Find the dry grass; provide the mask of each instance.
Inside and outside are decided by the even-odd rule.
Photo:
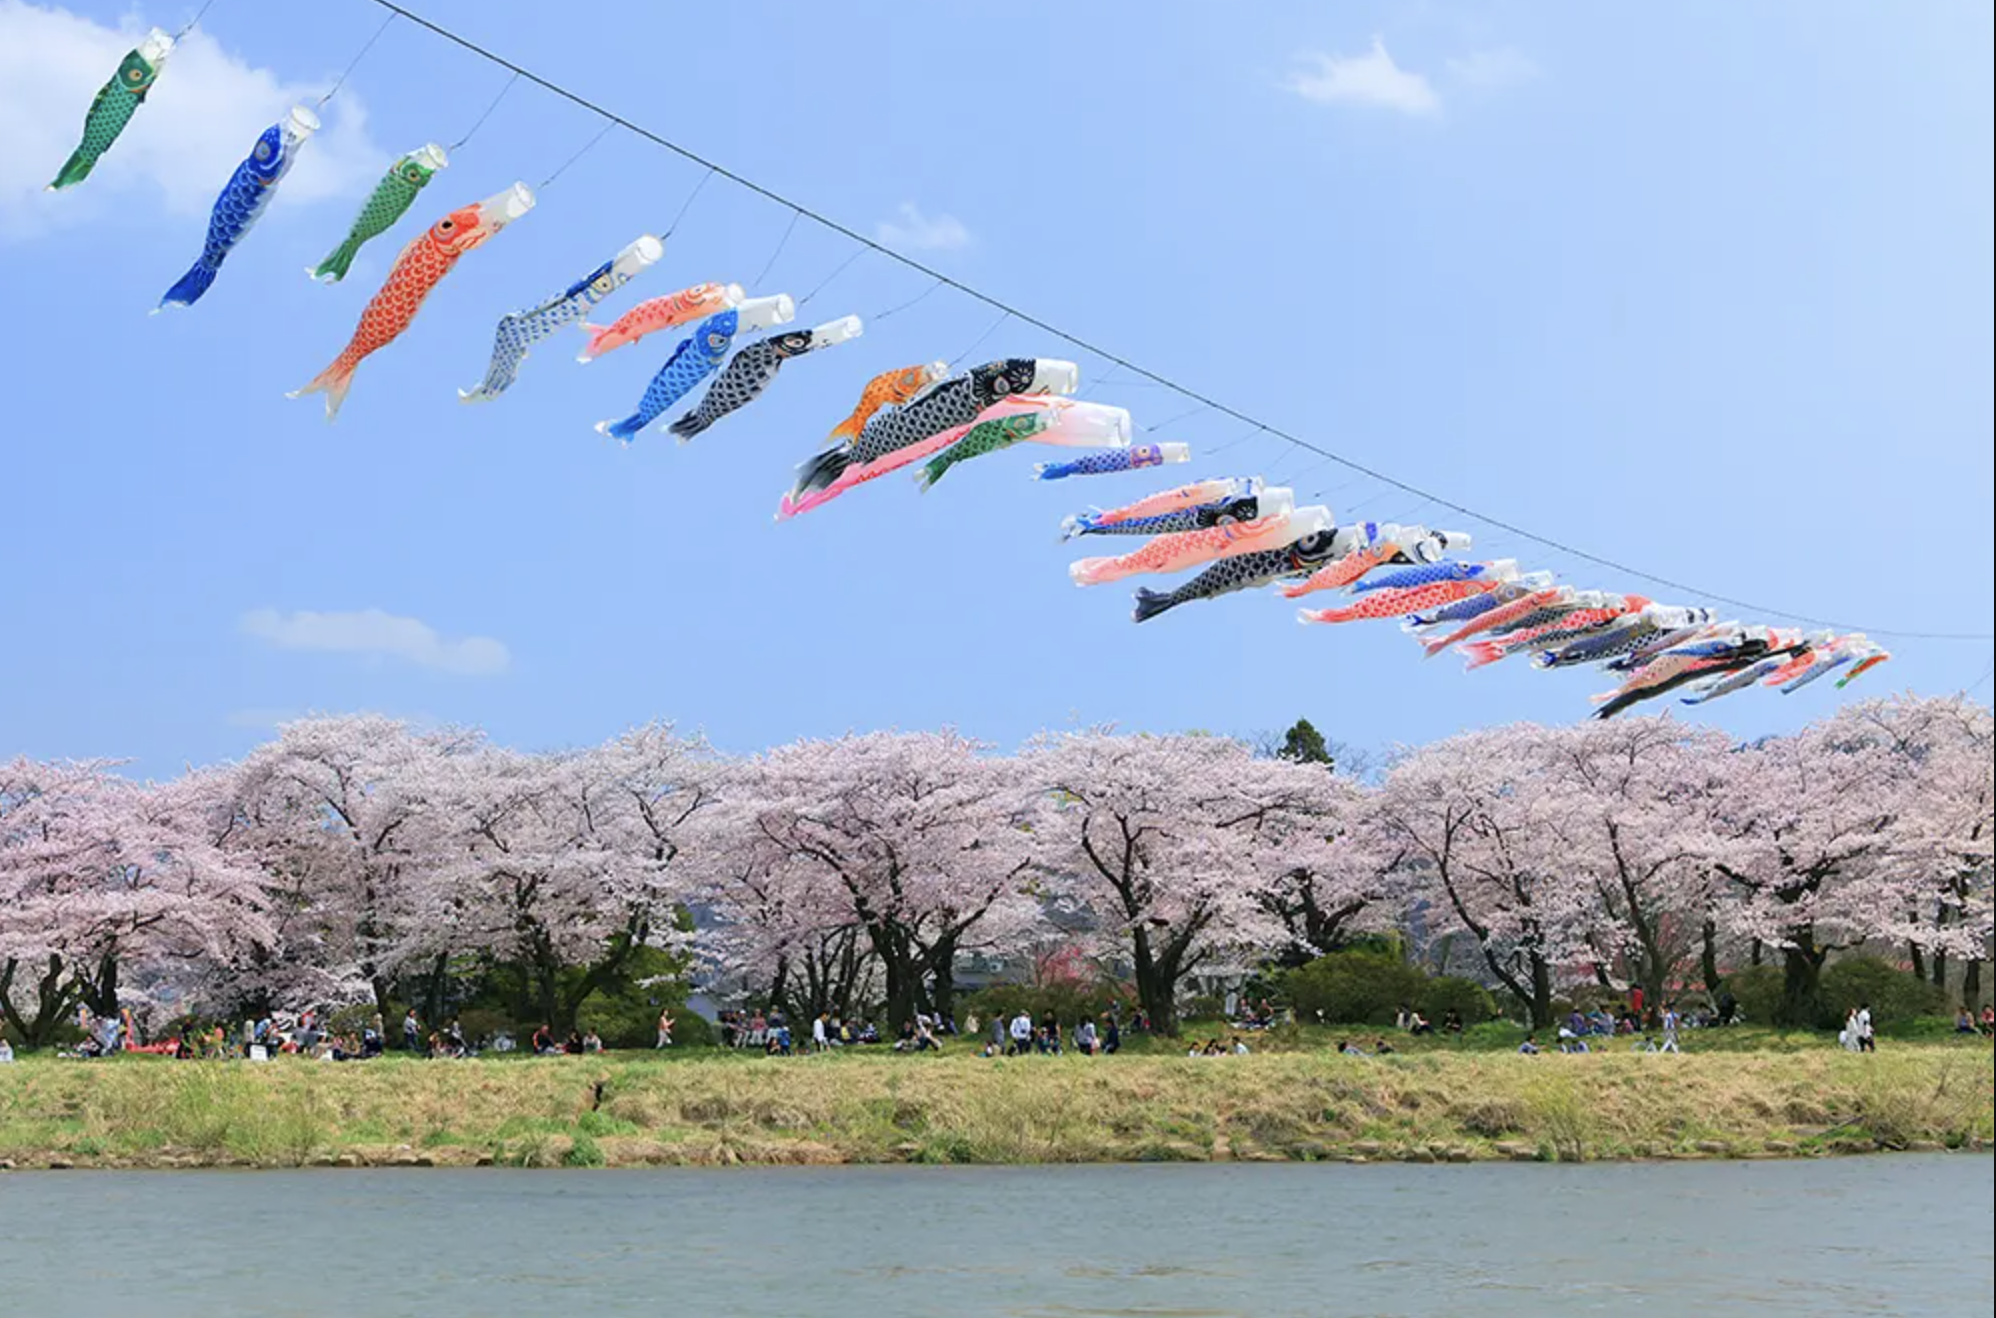
[[[1015,1163],[1228,1158],[1588,1159],[1805,1154],[1919,1146],[1980,1147],[1992,1139],[1992,1071],[1986,1049],[1913,1045],[1885,1053],[1538,1056],[1466,1054],[1364,1059],[1305,1053],[1202,1059],[1164,1057],[982,1059],[839,1055],[786,1061],[714,1055],[662,1059],[617,1057],[436,1063],[389,1059],[365,1064],[28,1061],[0,1069],[0,1158],[24,1165],[302,1165],[336,1163],[495,1163],[513,1166],[885,1162]]]

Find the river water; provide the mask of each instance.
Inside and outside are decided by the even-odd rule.
[[[311,1316],[632,1315],[1011,1315],[1029,1318],[1362,1314],[1990,1314],[1993,1296],[1991,1159],[1965,1155],[1903,1155],[1823,1161],[1566,1166],[1248,1165],[525,1172],[481,1170],[0,1174],[0,1315]]]

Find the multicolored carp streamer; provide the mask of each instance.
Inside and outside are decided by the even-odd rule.
[[[97,91],[85,116],[82,138],[46,190],[56,191],[75,186],[87,178],[105,152],[116,141],[150,91],[175,44],[175,38],[155,27],[121,62],[113,77]]]
[[[304,387],[287,395],[294,398],[322,391],[326,396],[326,416],[334,420],[352,383],[353,372],[366,357],[391,342],[406,330],[430,293],[463,256],[533,209],[534,196],[524,183],[516,184],[486,200],[450,212],[402,249],[381,288],[368,303],[349,344],[329,366]]]
[[[1064,479],[1072,476],[1109,474],[1189,461],[1191,457],[1190,445],[1180,442],[1163,442],[1110,450],[1067,462],[1038,464],[1035,469],[1037,478],[1044,481]]]
[[[1158,493],[1114,509],[1094,509],[1087,513],[1071,515],[1063,519],[1061,539],[1066,540],[1089,534],[1121,534],[1121,527],[1200,509],[1220,507],[1240,499],[1257,495],[1262,487],[1261,477],[1227,478],[1195,482]],[[1189,526],[1168,529],[1194,529]],[[1154,532],[1139,531],[1133,533],[1150,534]],[[1211,521],[1193,525],[1209,525]]]
[[[587,336],[587,341],[576,361],[586,363],[620,347],[636,342],[652,332],[676,327],[739,305],[745,296],[740,284],[704,283],[639,303],[608,326],[598,326],[585,321],[579,326]]]
[[[982,418],[987,408],[1018,395],[1071,394],[1078,383],[1078,369],[1072,362],[1029,358],[994,361],[930,387],[899,407],[883,409],[866,422],[858,438],[847,446],[828,449],[801,464],[792,490],[782,499],[776,519],[783,521],[830,501],[854,486],[874,480],[940,448],[948,439],[922,446],[951,431],[966,430]]]
[[[806,331],[775,334],[742,347],[728,363],[695,410],[675,421],[669,429],[683,444],[704,431],[719,419],[755,400],[771,385],[785,361],[859,337],[862,332],[861,318],[850,315]]]
[[[1425,527],[1366,522],[1339,528],[1334,559],[1303,581],[1283,587],[1284,596],[1295,599],[1320,590],[1348,587],[1378,568],[1394,564],[1419,565],[1437,563],[1447,551],[1464,552],[1472,546],[1472,537],[1464,532],[1432,531]]]
[[[873,377],[863,388],[855,410],[831,429],[828,439],[836,443],[848,442],[857,438],[869,420],[884,407],[903,405],[948,375],[948,364],[939,361],[889,370]]]
[[[499,321],[485,379],[471,391],[460,390],[461,402],[472,403],[494,400],[512,385],[532,345],[569,323],[580,320],[588,310],[663,256],[663,242],[654,235],[644,234],[621,250],[618,254],[557,295],[535,307],[508,314]]]
[[[1299,609],[1298,615],[1300,622],[1332,624],[1352,621],[1402,618],[1425,609],[1431,609],[1490,591],[1499,583],[1495,580],[1444,579],[1403,587],[1377,591],[1360,596],[1356,602],[1343,608],[1315,609]]]
[[[1133,619],[1140,623],[1184,603],[1256,587],[1286,577],[1306,574],[1327,559],[1333,551],[1334,532],[1319,532],[1279,549],[1267,549],[1219,561],[1171,592],[1157,592],[1141,588],[1137,592]]]
[[[1104,584],[1140,574],[1168,574],[1203,564],[1288,544],[1330,530],[1334,522],[1327,507],[1317,506],[1293,510],[1293,492],[1283,488],[1278,501],[1275,490],[1265,491],[1261,498],[1272,510],[1255,520],[1236,521],[1160,535],[1141,548],[1121,556],[1085,558],[1070,564],[1070,576],[1077,586]]]
[[[446,150],[432,143],[406,154],[393,163],[367,199],[345,238],[324,260],[308,271],[310,277],[330,284],[343,280],[361,246],[398,223],[436,172],[448,166]]]
[[[723,364],[740,330],[762,328],[794,319],[795,305],[787,295],[748,300],[706,318],[682,341],[650,381],[636,411],[622,420],[598,422],[597,431],[626,444]]]
[[[981,419],[924,465],[917,475],[918,486],[926,492],[955,464],[1027,441],[1072,447],[1128,444],[1132,431],[1130,415],[1125,409],[1054,396],[1022,400],[1039,406],[1011,415]]]
[[[202,253],[191,268],[166,292],[157,308],[194,305],[212,285],[226,257],[255,224],[268,207],[277,186],[295,163],[299,149],[321,125],[315,115],[303,106],[293,106],[285,119],[263,131],[249,155],[238,165],[213,206]]]

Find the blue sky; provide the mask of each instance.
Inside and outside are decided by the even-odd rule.
[[[1463,521],[1263,437],[1201,459],[1246,428],[1198,415],[1147,436],[1191,441],[1195,463],[1154,474],[1035,484],[1030,451],[981,459],[925,495],[890,477],[785,526],[770,519],[791,472],[879,369],[963,353],[994,315],[945,288],[881,321],[929,282],[875,254],[853,263],[799,313],[800,326],[859,313],[866,336],[792,365],[766,397],[684,447],[655,431],[622,450],[590,427],[628,410],[672,345],[665,335],[581,368],[566,337],[541,345],[508,395],[482,408],[455,401],[483,373],[496,317],[567,286],[643,231],[663,232],[702,175],[696,167],[614,130],[543,192],[538,209],[459,265],[404,339],[366,363],[338,423],[286,396],[335,355],[401,242],[443,209],[548,176],[598,131],[597,121],[526,83],[515,87],[398,228],[333,289],[304,279],[393,154],[463,135],[505,76],[409,24],[392,25],[324,112],[328,127],[198,307],[145,315],[198,252],[207,202],[256,135],[292,98],[316,99],[382,21],[364,0],[287,7],[218,0],[98,175],[73,193],[41,195],[132,27],[182,25],[195,6],[0,6],[0,266],[7,292],[8,451],[0,555],[9,566],[0,754],[129,756],[145,774],[240,754],[291,713],[357,709],[472,723],[526,747],[584,743],[646,718],[672,717],[739,751],[840,730],[951,725],[1003,744],[1072,721],[1252,732],[1308,715],[1332,736],[1374,747],[1512,719],[1575,719],[1601,677],[1426,661],[1390,626],[1303,629],[1273,593],[1234,596],[1131,625],[1127,586],[1069,586],[1059,516],[1198,475],[1262,473],[1353,518],[1427,520],[1584,585],[1697,602]],[[422,0],[423,12],[764,183],[1146,366],[1399,477],[1598,554],[1726,594],[1887,630],[1992,629],[1992,17],[1986,4],[1072,6],[1058,18],[913,5],[858,21],[842,6],[498,5]],[[791,217],[718,178],[700,190],[657,265],[604,309],[703,280],[753,281]],[[1190,406],[1038,331],[1006,324],[977,353],[1077,359],[1089,394],[1156,424]],[[1957,690],[1983,676],[1991,646],[1885,638],[1898,655],[1872,689]],[[1745,735],[1791,727],[1834,706],[1828,682],[1791,698],[1743,693],[1692,715]],[[802,221],[755,292],[806,294],[846,260],[848,242]]]

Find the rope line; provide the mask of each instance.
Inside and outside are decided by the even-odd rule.
[[[515,84],[520,80],[521,75],[516,69],[510,78],[462,137],[447,148],[449,152],[454,153],[465,145],[487,121]]]
[[[544,190],[601,141],[617,125],[606,122],[600,130],[581,148],[574,153],[546,179],[540,184],[537,191]]]
[[[761,286],[784,249],[802,213],[792,210],[789,220],[777,245],[751,285],[752,288]]]
[[[1712,591],[1588,551],[1469,506],[1306,439],[1154,371],[948,275],[922,261],[893,250],[861,232],[732,170],[500,55],[486,47],[391,0],[369,1],[502,68],[558,97],[618,123],[635,134],[766,199],[809,218],[856,244],[864,252],[877,252],[1017,321],[1088,352],[1246,425],[1256,425],[1288,443],[1430,503],[1550,550],[1564,553],[1604,569],[1688,595],[1755,613],[1837,630],[1861,630],[1876,635],[1925,640],[1985,642],[1996,638],[1996,633],[1928,631],[1868,626],[1777,608]]]
[[[316,102],[317,106],[322,107],[339,91],[357,66],[399,16],[395,12],[390,12],[380,26],[360,49],[324,95]]]

